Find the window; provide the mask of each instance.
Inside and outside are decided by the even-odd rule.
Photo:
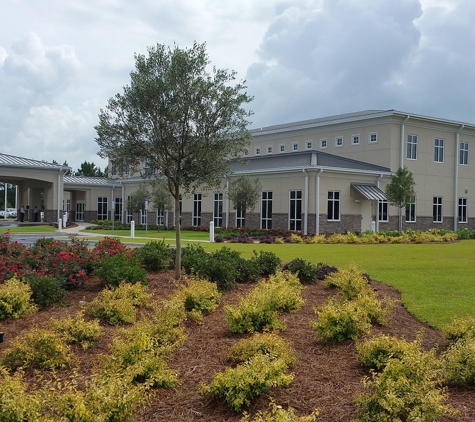
[[[379,209],[378,213],[379,221],[386,222],[388,221],[388,201],[386,200],[380,200],[382,201],[378,201],[378,209]]]
[[[445,140],[436,138],[434,144],[434,161],[436,162],[443,163],[444,159],[444,141]]]
[[[202,194],[198,193],[193,195],[193,206],[192,225],[195,226],[201,226],[201,206]]]
[[[460,145],[459,164],[462,165],[468,165],[469,148],[469,144],[465,142],[461,142]]]
[[[417,135],[408,135],[407,140],[407,159],[416,160],[417,158],[417,143],[418,139]]]
[[[271,146],[267,146],[267,154],[272,154],[273,150],[273,147]]]
[[[122,198],[121,197],[115,198],[114,221],[120,221],[122,220],[121,215],[122,217]]]
[[[352,135],[352,145],[359,145],[360,141],[360,136],[358,135]]]
[[[260,147],[256,147],[255,150],[255,155],[260,155],[261,151]]]
[[[107,197],[98,197],[97,218],[99,220],[107,220],[108,218],[108,213],[107,204],[108,200]]]
[[[280,152],[285,152],[285,144],[280,144],[279,147]]]
[[[406,206],[406,222],[415,222],[416,220],[416,197],[411,195],[408,199]]]
[[[249,155],[249,151],[246,147],[246,149],[244,149],[244,156],[248,156]]]
[[[328,194],[328,220],[333,221],[341,220],[340,219],[340,192],[338,191],[329,191]]]
[[[156,212],[156,225],[159,226],[164,226],[165,224],[164,214],[164,210],[162,209],[157,209]]]
[[[245,210],[244,206],[243,201],[238,199],[237,201],[236,208],[236,227],[244,227],[245,225]]]
[[[111,176],[113,176],[117,174],[117,166],[115,162],[113,161],[111,161]]]
[[[374,133],[370,133],[369,136],[369,143],[377,143],[377,134],[375,131]]]
[[[309,150],[313,148],[313,142],[311,141],[306,141],[306,149]],[[321,145],[322,143],[323,139],[322,141],[321,139]]]
[[[130,223],[131,222],[133,218],[131,206],[130,207],[132,197],[129,195],[127,198],[127,202],[126,219],[126,223]]]
[[[151,159],[147,158],[145,161],[144,168],[144,172],[147,177],[156,173],[156,171],[153,166]]]
[[[294,151],[298,151],[299,147],[297,142],[293,142],[295,143],[292,143],[292,150]]]
[[[262,198],[261,221],[261,228],[266,229],[272,229],[272,197],[273,195],[271,191],[262,191]]]
[[[342,147],[343,145],[343,137],[336,137],[335,140],[335,146],[338,147]]]
[[[214,226],[217,227],[222,227],[223,217],[223,193],[214,193],[214,199],[213,216]]]
[[[290,201],[289,224],[289,229],[294,231],[295,230],[302,230],[301,224],[302,222],[301,218],[302,212],[302,190],[291,190],[290,193]]]
[[[327,148],[327,139],[325,138],[323,139],[321,139],[320,142],[320,148]]]
[[[441,222],[443,221],[442,212],[442,197],[433,197],[433,222]]]
[[[468,222],[467,217],[467,198],[459,198],[458,201],[458,222],[462,223],[466,223]]]

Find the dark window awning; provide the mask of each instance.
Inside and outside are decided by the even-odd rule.
[[[374,184],[369,184],[351,183],[351,187],[352,187],[367,199],[372,200],[377,200],[386,201],[387,198],[384,192]]]

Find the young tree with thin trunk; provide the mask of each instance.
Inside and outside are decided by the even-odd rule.
[[[395,174],[391,176],[390,181],[385,190],[386,195],[390,204],[398,207],[399,226],[398,229],[401,234],[402,230],[402,211],[410,201],[410,197],[415,195],[415,184],[412,173],[405,167],[400,167]]]
[[[134,169],[145,162],[157,172],[148,172],[147,177],[165,177],[169,191],[175,202],[175,209],[179,210],[180,195],[187,195],[199,189],[205,191],[215,188],[229,172],[228,159],[233,153],[241,155],[250,142],[251,136],[247,129],[250,112],[242,106],[252,100],[245,91],[244,82],[235,83],[236,72],[221,69],[211,68],[205,45],[196,43],[190,49],[181,49],[174,44],[173,48],[158,44],[148,49],[148,55],[135,54],[135,70],[131,72],[131,84],[124,87],[124,92],[110,99],[105,109],[100,111],[96,141],[100,147],[99,155],[114,161],[117,165],[129,163]],[[181,274],[181,245],[179,212],[175,212],[176,249],[175,277],[179,278]]]
[[[252,211],[255,207],[261,194],[262,186],[259,179],[252,179],[245,175],[241,175],[230,181],[228,196],[232,203],[234,208],[243,221],[245,221],[247,211]]]

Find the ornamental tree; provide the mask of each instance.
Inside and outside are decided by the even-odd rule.
[[[405,167],[400,167],[395,174],[391,176],[390,181],[385,190],[386,195],[390,204],[398,207],[399,231],[401,234],[402,230],[402,209],[406,207],[410,200],[410,197],[415,195],[415,184],[412,173]]]
[[[232,153],[241,155],[250,142],[251,136],[247,129],[250,112],[242,106],[252,100],[245,91],[244,82],[235,83],[236,72],[223,69],[211,68],[205,45],[196,43],[189,49],[181,49],[175,44],[173,48],[158,44],[148,49],[148,55],[135,54],[135,69],[131,73],[130,85],[125,86],[122,92],[109,100],[105,109],[100,110],[96,141],[100,147],[99,156],[112,160],[118,165],[127,163],[136,169],[145,163],[150,170],[144,175],[149,178],[164,177],[175,204],[175,210],[179,210],[180,195],[188,195],[197,190],[209,190],[217,187],[224,176],[229,173],[228,158]],[[179,278],[181,274],[181,249],[179,212],[175,212],[176,248],[175,277]]]
[[[244,225],[247,210],[248,211],[252,211],[255,207],[259,199],[262,188],[262,186],[259,179],[252,179],[245,175],[241,175],[231,181],[229,185],[228,197],[230,199],[237,214],[241,216]]]

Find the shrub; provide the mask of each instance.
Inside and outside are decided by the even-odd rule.
[[[99,324],[99,320],[93,320],[88,322],[84,320],[84,311],[82,310],[74,317],[69,317],[58,320],[52,320],[50,324],[52,329],[56,332],[62,335],[62,336],[67,343],[79,343],[85,351],[102,335],[102,328]]]
[[[66,295],[66,290],[62,287],[62,283],[58,278],[50,276],[42,276],[38,274],[32,273],[27,275],[26,279],[31,289],[34,302],[41,308],[50,306],[63,300]]]
[[[318,269],[317,278],[319,280],[324,280],[331,274],[338,271],[337,267],[327,265],[321,262],[320,261],[317,265]]]
[[[68,366],[71,359],[69,346],[66,345],[59,334],[52,331],[38,328],[34,328],[22,338],[16,338],[5,352],[1,360],[1,363],[12,370],[20,367],[25,368],[54,369],[60,369]]]
[[[290,242],[293,243],[303,243],[302,237],[297,234],[293,233],[291,233],[290,236]]]
[[[222,294],[218,292],[217,285],[206,280],[195,279],[191,279],[180,289],[179,293],[182,297],[186,311],[189,312],[193,310],[199,311],[200,314],[214,311],[219,305]]]
[[[445,335],[448,340],[456,341],[462,339],[475,339],[475,317],[469,316],[459,318],[454,318],[451,323],[445,326],[443,330]]]
[[[326,236],[322,234],[323,235],[319,235],[309,236],[305,239],[305,243],[308,244],[319,244],[326,243],[327,241]]]
[[[240,422],[314,422],[319,414],[319,410],[316,410],[307,416],[297,417],[293,408],[289,406],[288,410],[284,410],[281,406],[276,405],[276,403],[271,399],[270,405],[271,409],[269,412],[258,411],[254,418],[250,420],[250,415],[246,412],[243,413],[243,417]]]
[[[345,298],[350,300],[355,298],[364,292],[372,291],[366,278],[362,276],[361,271],[355,266],[350,266],[346,269],[342,269],[329,275],[325,280],[325,284],[330,287],[335,287],[339,288]]]
[[[182,249],[181,263],[184,270],[187,274],[197,275],[197,269],[201,267],[204,261],[206,261],[208,257],[208,254],[201,245],[195,245],[191,244],[193,245],[188,245]]]
[[[7,318],[19,318],[29,313],[36,311],[36,308],[32,302],[32,292],[30,286],[27,284],[14,277],[8,280],[4,283],[0,285],[0,320]]]
[[[137,255],[140,260],[147,270],[152,271],[166,269],[170,268],[173,264],[172,253],[169,245],[164,242],[164,240],[159,241],[152,241],[146,244],[137,251]]]
[[[274,252],[260,250],[259,252],[253,251],[253,256],[249,259],[250,263],[256,267],[257,271],[260,276],[267,276],[275,274],[278,268],[281,264],[281,260]]]
[[[444,374],[447,380],[454,383],[469,386],[475,386],[475,337],[460,340],[450,346],[448,350],[443,355]]]
[[[296,258],[283,266],[283,270],[286,271],[297,274],[299,281],[303,284],[313,284],[315,281],[319,270],[317,266],[310,262],[300,258]]]
[[[95,274],[102,280],[104,284],[114,287],[119,285],[122,282],[147,284],[147,273],[144,269],[140,267],[137,259],[124,254],[119,253],[105,258],[100,267],[95,270]]]

